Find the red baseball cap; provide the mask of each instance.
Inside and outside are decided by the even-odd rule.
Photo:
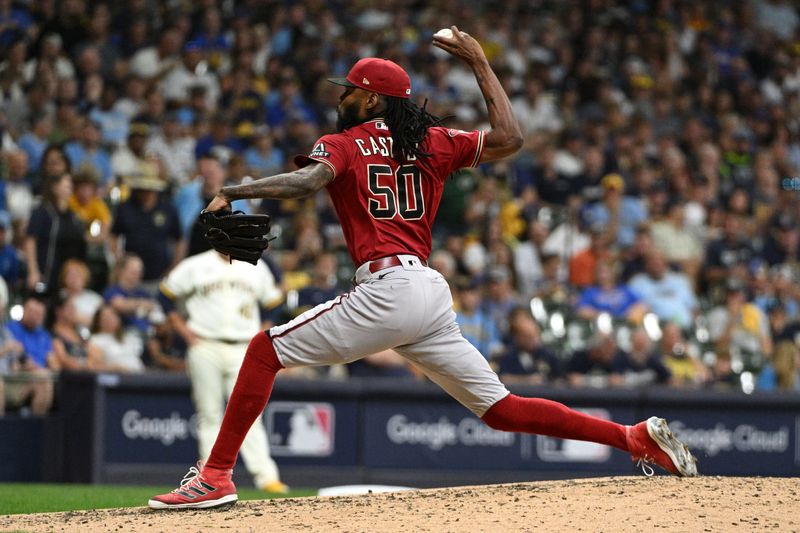
[[[397,64],[387,59],[373,58],[363,58],[352,67],[345,78],[329,78],[328,81],[340,85],[350,87],[358,87],[365,90],[388,96],[403,98],[409,98],[411,94],[411,83],[408,74]]]

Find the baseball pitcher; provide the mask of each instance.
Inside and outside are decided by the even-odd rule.
[[[452,295],[445,279],[426,264],[431,251],[431,227],[440,201],[444,180],[454,171],[512,155],[524,142],[508,99],[476,39],[453,26],[452,37],[434,35],[433,44],[468,63],[486,102],[490,131],[462,131],[439,126],[439,120],[413,102],[409,76],[399,65],[381,58],[363,58],[355,64],[344,79],[329,80],[345,87],[337,106],[338,133],[321,137],[308,155],[296,158],[299,170],[257,180],[249,184],[223,188],[207,208],[210,213],[226,209],[233,200],[245,198],[292,198],[310,195],[325,186],[337,211],[356,270],[355,289],[252,338],[216,442],[208,459],[195,476],[188,476],[177,490],[150,499],[149,506],[157,509],[204,508],[230,505],[238,499],[231,475],[241,442],[267,403],[277,371],[287,367],[346,363],[391,347],[492,428],[602,443],[630,453],[634,460],[655,464],[676,475],[696,476],[695,461],[688,449],[673,436],[664,420],[653,417],[632,427],[584,415],[553,401],[511,395],[480,353],[461,336],[452,307]]]

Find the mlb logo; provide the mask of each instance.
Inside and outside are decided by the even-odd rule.
[[[582,441],[558,439],[539,435],[537,439],[537,454],[542,461],[549,462],[601,463],[608,461],[611,455],[611,448],[600,444]],[[610,420],[610,413],[603,409],[576,409],[579,411],[594,417]]]
[[[335,427],[335,411],[332,405],[327,403],[293,402],[272,402],[267,406],[266,417],[266,426],[272,455],[284,457],[323,457],[330,456],[334,449]]]

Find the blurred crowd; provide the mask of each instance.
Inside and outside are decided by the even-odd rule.
[[[485,107],[471,71],[430,44],[433,32],[455,23],[479,40],[510,98],[525,135],[524,148],[513,158],[452,175],[447,182],[434,233],[434,252],[428,261],[450,280],[461,330],[508,382],[611,386],[666,385],[741,389],[797,389],[800,363],[800,8],[790,0],[711,1],[629,0],[479,2],[452,0],[427,4],[408,1],[131,0],[117,3],[86,0],[0,0],[0,286],[3,308],[12,310],[0,333],[0,370],[8,390],[0,398],[31,397],[35,411],[52,400],[52,387],[46,379],[14,383],[14,375],[69,369],[140,372],[149,369],[183,371],[183,345],[156,302],[157,284],[179,259],[208,249],[196,215],[222,186],[292,169],[292,155],[307,152],[318,137],[334,130],[339,88],[324,79],[345,73],[360,56],[394,59],[411,74],[414,99],[459,129],[488,128]],[[283,321],[350,288],[353,271],[334,212],[324,192],[306,200],[239,202],[238,209],[272,214],[276,239],[266,259],[285,292],[285,301],[271,313],[271,321]],[[389,351],[336,374],[365,376],[414,374]]]

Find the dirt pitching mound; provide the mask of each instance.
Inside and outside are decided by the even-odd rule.
[[[797,511],[800,487],[796,479],[703,477],[690,479],[668,478],[619,477],[438,489],[348,497],[305,498],[241,502],[228,511],[201,511],[159,512],[138,508],[6,516],[0,517],[0,531],[94,532],[99,531],[148,532],[202,531],[269,532],[380,532],[573,531],[640,532],[662,529],[672,532],[800,531],[800,515]]]

